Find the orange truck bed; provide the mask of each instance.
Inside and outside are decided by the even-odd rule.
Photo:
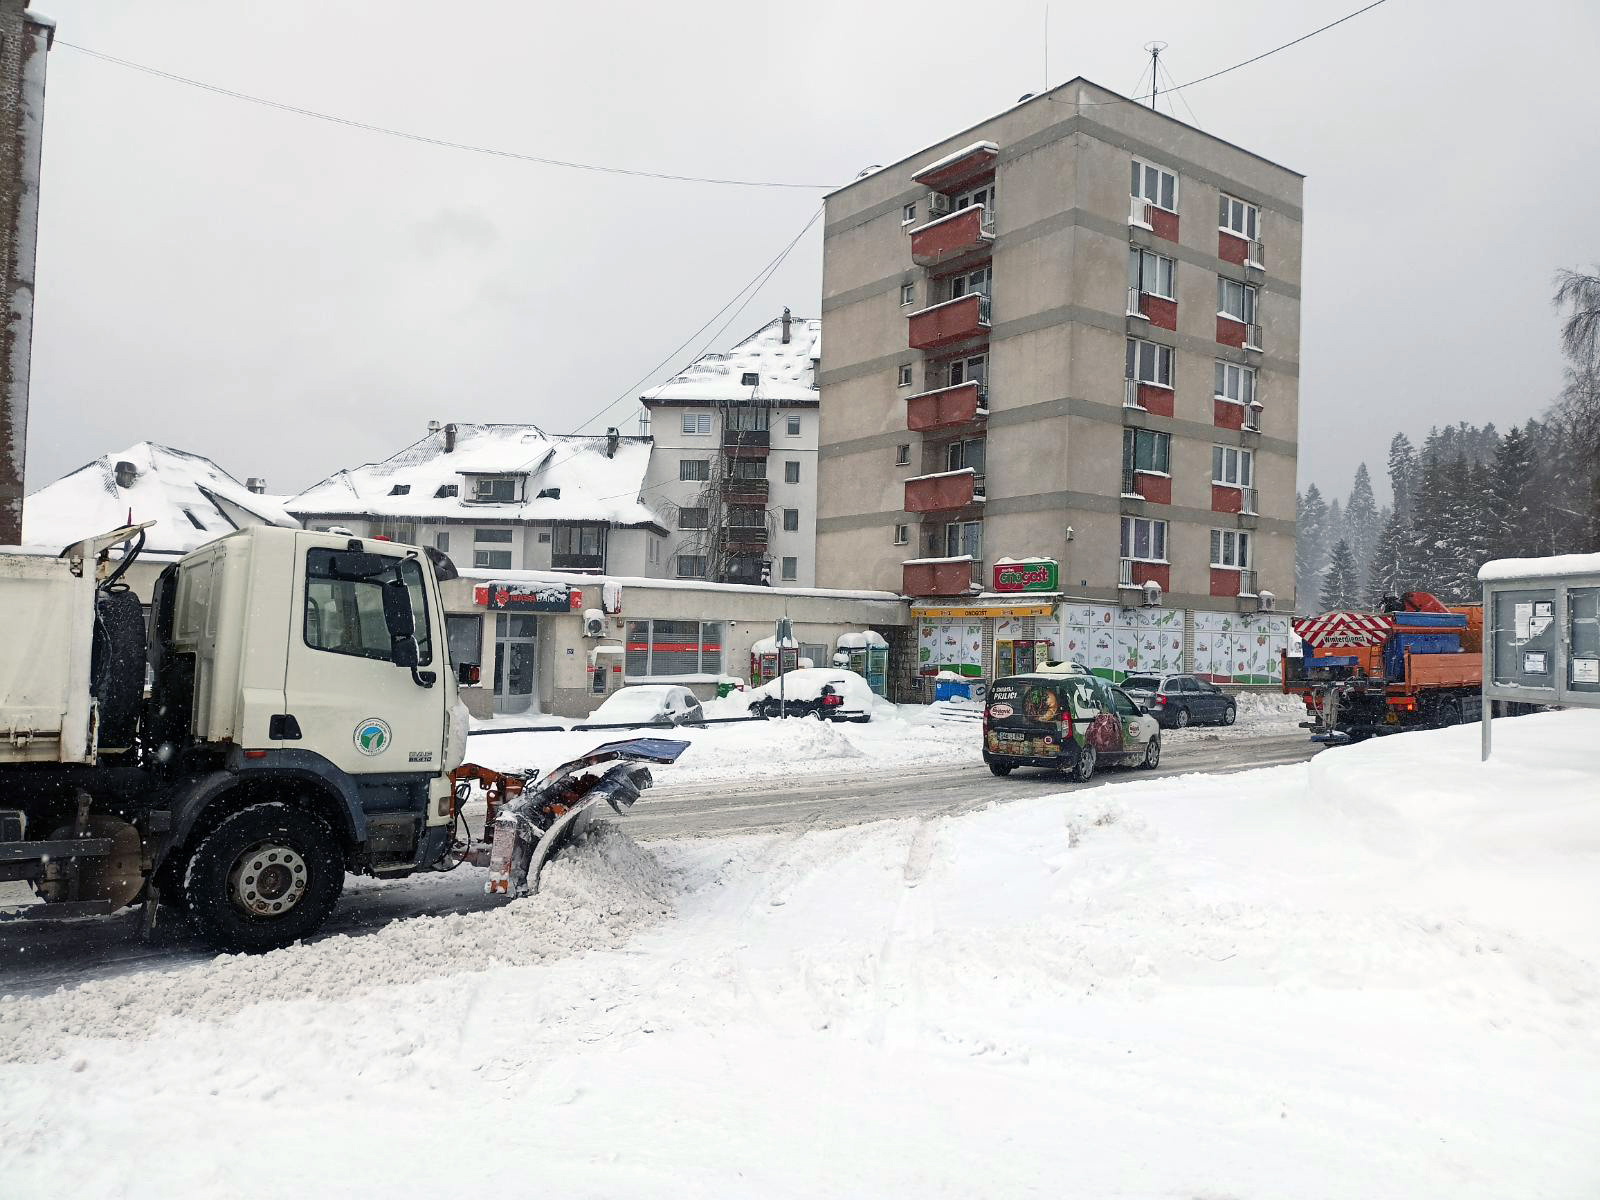
[[[1464,652],[1459,654],[1406,654],[1405,685],[1408,689],[1415,688],[1469,686],[1482,686],[1482,653]]]

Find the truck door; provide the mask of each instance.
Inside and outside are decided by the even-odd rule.
[[[443,755],[447,654],[432,634],[438,615],[431,612],[423,565],[413,557],[312,546],[299,551],[295,567],[295,593],[300,602],[291,608],[286,679],[286,709],[302,732],[300,740],[282,745],[315,752],[349,775],[436,773]],[[417,643],[417,669],[397,664],[391,627],[397,607],[408,604]],[[424,686],[430,673],[434,685]]]

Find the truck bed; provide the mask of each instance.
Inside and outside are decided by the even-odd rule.
[[[85,763],[93,760],[90,672],[95,598],[92,566],[81,576],[72,574],[72,564],[66,558],[20,553],[0,554],[0,613],[4,613],[4,629],[0,633],[0,764],[34,762]]]
[[[1480,687],[1482,682],[1482,657],[1480,653],[1463,652],[1454,654],[1407,654],[1405,665],[1405,686],[1409,689],[1421,689],[1465,686]]]

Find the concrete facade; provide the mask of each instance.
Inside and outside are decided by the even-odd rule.
[[[4,327],[0,334],[0,544],[15,544],[22,540],[22,525],[39,191],[47,55],[53,38],[54,22],[27,11],[27,0],[0,0],[0,269],[6,306]]]
[[[1139,585],[1154,581],[1167,605],[1200,611],[1255,614],[1270,591],[1279,610],[1293,611],[1302,176],[1082,80],[1074,80],[829,195],[826,204],[816,577],[823,585],[896,589],[936,603],[985,589],[999,557],[1058,560],[1063,594],[1127,607],[1149,599]],[[1135,206],[1130,182],[1135,159],[1173,177],[1170,205]],[[1127,387],[1129,339],[1152,345],[1141,361],[1171,361],[1166,386]],[[1254,374],[1254,406],[1216,397],[1218,363]],[[1219,280],[1255,289],[1248,322],[1221,321]],[[1164,522],[1164,553],[1124,543],[1124,522]],[[1165,469],[1123,472],[1128,441],[1159,447]],[[1130,294],[1130,251],[1158,254],[1149,285]],[[1221,197],[1241,202],[1228,218],[1252,222],[1253,239],[1221,229]],[[958,205],[973,195],[988,211],[961,232]],[[972,554],[968,588],[951,587],[951,562]],[[1251,456],[1253,496],[1239,486],[1240,451]],[[951,386],[980,368],[981,392]],[[929,211],[932,191],[952,210],[944,221]],[[1249,571],[1238,570],[1237,547],[1248,540]],[[1212,479],[1219,446],[1225,454],[1222,483]],[[970,476],[951,476],[977,454]],[[951,298],[986,291],[980,304]]]

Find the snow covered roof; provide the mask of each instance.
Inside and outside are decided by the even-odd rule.
[[[1492,560],[1483,564],[1478,573],[1478,579],[1483,582],[1494,582],[1535,578],[1600,575],[1600,553],[1560,555],[1540,558],[1519,558]]]
[[[455,424],[454,449],[445,451],[447,431],[432,433],[383,461],[340,471],[286,502],[285,508],[301,518],[340,516],[388,517],[410,520],[452,520],[542,522],[604,521],[617,526],[659,525],[659,516],[639,501],[652,443],[647,437],[621,436],[609,458],[607,435],[550,435],[532,424]],[[473,502],[473,477],[484,475],[524,475],[517,503]]]
[[[23,542],[59,549],[87,537],[109,531],[130,522],[157,521],[147,535],[150,552],[184,553],[241,527],[263,523],[297,528],[298,524],[275,498],[254,493],[206,457],[149,442],[140,442],[122,451],[105,455],[28,496],[24,504]],[[117,463],[130,463],[134,471],[126,487],[118,482]]]
[[[790,318],[790,341],[783,342],[783,319],[779,316],[726,351],[704,354],[676,377],[644,393],[641,398],[647,404],[759,399],[772,401],[817,403],[818,397],[814,366],[821,354],[821,321],[815,318]],[[745,373],[757,373],[761,383],[753,389],[741,382]]]

